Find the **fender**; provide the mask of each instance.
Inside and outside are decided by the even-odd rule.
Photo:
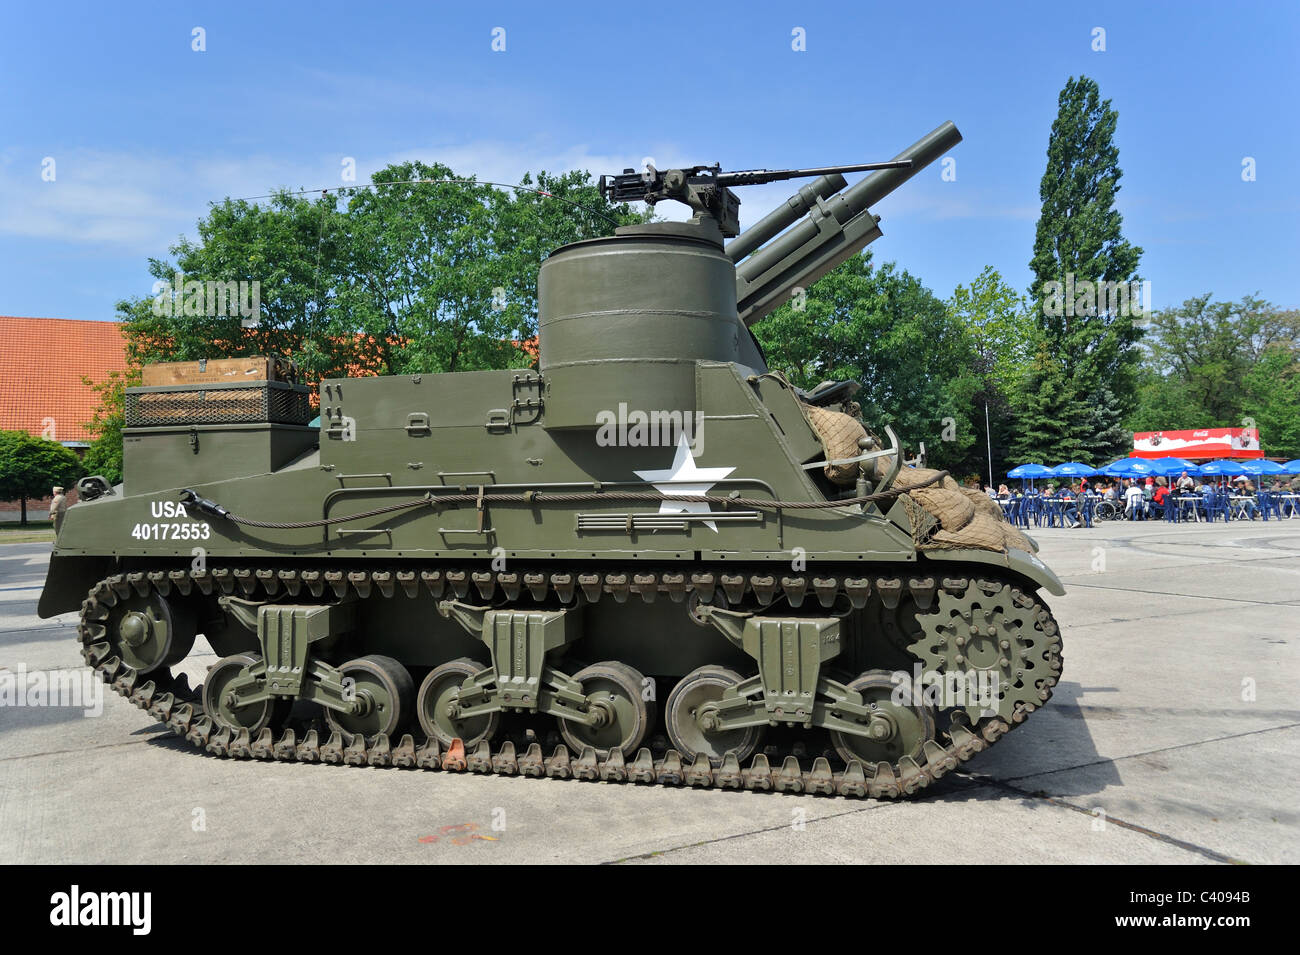
[[[62,555],[56,552],[51,557],[45,584],[37,605],[38,616],[43,619],[80,609],[91,587],[112,572],[114,561],[111,557],[102,556]]]
[[[1004,567],[1056,596],[1063,596],[1066,592],[1059,578],[1039,559],[1034,555],[1018,549],[1011,549],[1005,554],[987,550],[966,548],[962,549],[931,549],[923,552],[923,559],[938,561],[960,561]]]

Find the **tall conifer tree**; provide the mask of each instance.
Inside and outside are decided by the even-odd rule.
[[[1070,423],[1072,440],[1057,448],[1044,449],[1048,456],[1066,460],[1069,446],[1096,460],[1125,451],[1127,442],[1119,423],[1135,404],[1138,327],[1132,293],[1142,249],[1122,238],[1122,217],[1114,206],[1121,176],[1114,138],[1118,116],[1092,79],[1071,77],[1060,94],[1058,114],[1049,137],[1046,169],[1040,184],[1041,214],[1038,221],[1031,265],[1036,280],[1031,291],[1044,340],[1061,367],[1067,392],[1065,406],[1087,410],[1086,416]],[[1021,430],[1039,430],[1027,419],[1028,403],[1020,415]]]

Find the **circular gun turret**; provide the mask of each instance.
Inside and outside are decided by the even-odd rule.
[[[695,405],[695,361],[735,362],[761,373],[767,370],[760,349],[746,326],[772,311],[797,286],[806,286],[882,234],[867,207],[894,190],[962,139],[949,121],[887,162],[801,169],[723,172],[717,164],[601,177],[601,192],[609,201],[681,201],[696,211],[690,222],[663,222],[619,228],[614,236],[570,244],[554,251],[539,271],[539,369],[551,381],[547,427],[589,427],[597,410],[625,401],[631,406],[689,408]],[[730,188],[802,177],[818,177],[749,230],[739,234],[738,199]],[[843,172],[871,171],[870,175],[847,190]]]

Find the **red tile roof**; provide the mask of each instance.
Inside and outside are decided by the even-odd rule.
[[[86,442],[91,437],[81,425],[90,421],[99,402],[94,392],[81,382],[84,375],[97,383],[107,378],[110,371],[126,369],[125,343],[119,322],[0,316],[0,430],[22,430],[40,436],[45,429],[45,419],[52,419],[55,440]]]

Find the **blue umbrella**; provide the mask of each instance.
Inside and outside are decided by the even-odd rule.
[[[1007,472],[1007,476],[1013,478],[1029,478],[1029,479],[1053,476],[1053,469],[1034,463],[1028,463],[1016,467]]]
[[[1150,460],[1138,458],[1128,458],[1113,462],[1100,469],[1100,473],[1109,476],[1142,476],[1153,475],[1158,472]]]
[[[1293,474],[1300,474],[1300,459],[1296,459],[1288,462],[1283,465],[1284,473]]]
[[[1241,467],[1246,474],[1255,475],[1271,475],[1288,473],[1284,466],[1271,461],[1260,459],[1240,462]]]
[[[1094,475],[1098,473],[1096,469],[1084,464],[1076,462],[1068,462],[1059,465],[1051,469],[1052,476],[1061,477],[1084,477]]]
[[[1214,460],[1200,467],[1202,475],[1218,476],[1225,475],[1239,475],[1247,473],[1240,463],[1226,459]]]
[[[1199,467],[1191,462],[1184,459],[1173,457],[1154,459],[1151,464],[1156,467],[1156,474],[1167,476],[1178,475],[1185,471],[1190,475],[1195,475],[1199,473]]]

